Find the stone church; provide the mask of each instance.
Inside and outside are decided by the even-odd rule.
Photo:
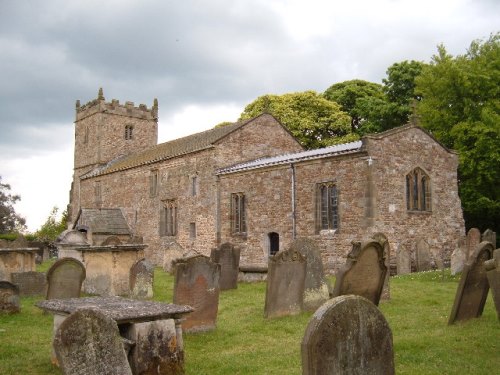
[[[387,238],[389,257],[393,272],[403,273],[418,269],[424,258],[438,265],[446,263],[466,232],[457,187],[458,154],[443,146],[426,131],[412,123],[378,134],[366,136],[359,141],[306,151],[278,120],[267,114],[163,143],[158,144],[158,104],[156,100],[151,108],[130,102],[106,101],[101,89],[97,98],[84,105],[76,104],[74,174],[70,195],[69,216],[75,228],[84,223],[82,212],[113,212],[121,217],[131,236],[142,237],[147,247],[145,255],[156,264],[162,265],[185,253],[193,251],[208,255],[212,249],[228,241],[241,248],[240,264],[249,267],[266,267],[268,256],[288,247],[295,238],[306,237],[313,239],[321,249],[326,270],[334,272],[342,266],[353,242],[374,236]]]

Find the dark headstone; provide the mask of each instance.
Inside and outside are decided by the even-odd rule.
[[[481,241],[481,234],[478,228],[472,228],[468,231],[466,239],[467,259],[471,256],[474,251]]]
[[[486,274],[485,262],[492,258],[494,246],[488,242],[481,242],[472,253],[464,267],[458,287],[449,320],[449,324],[455,323],[456,321],[465,320],[478,317],[482,314],[489,289],[489,286]]]
[[[269,257],[264,317],[268,318],[298,314],[303,310],[303,298],[305,282],[306,264],[306,259],[297,250],[286,250]]]
[[[500,321],[500,249],[496,249],[493,253],[493,258],[485,262],[485,267],[490,288],[491,289],[493,298],[497,313],[498,318]]]
[[[135,263],[132,267],[130,271],[130,286],[131,294],[133,298],[142,299],[151,299],[153,296],[154,267],[150,262],[145,259],[142,259]]]
[[[82,309],[73,313],[62,322],[55,334],[53,344],[56,355],[63,374],[80,375],[132,375],[124,347],[123,341],[116,322],[108,316],[98,310]]]
[[[11,274],[12,282],[19,287],[19,291],[21,296],[28,296],[45,295],[47,286],[45,273],[33,271],[26,272],[14,272]]]
[[[177,338],[176,329],[174,319],[166,319],[132,324],[124,335],[135,344],[130,351],[129,358],[133,374],[156,375],[165,375],[184,374],[184,353]]]
[[[391,375],[395,373],[394,366],[394,356],[391,330],[384,316],[375,305],[363,297],[352,295],[338,296],[328,301],[317,310],[311,319],[306,329],[301,346],[302,358],[302,373],[306,375],[351,374]]]
[[[47,272],[47,282],[48,286],[47,291],[47,299],[57,299],[76,298],[80,297],[81,288],[86,276],[86,273],[84,265],[76,259],[72,258],[63,258],[56,261]]]
[[[366,298],[376,305],[379,303],[387,270],[383,253],[383,246],[378,242],[374,240],[369,240],[363,243],[357,242],[353,242],[353,248],[347,257],[346,263],[337,276],[335,286],[333,293],[334,297],[343,295],[352,294],[362,296]]]
[[[421,237],[416,244],[416,263],[418,272],[432,270],[431,263],[431,255],[428,243]]]
[[[220,265],[212,262],[209,257],[201,255],[197,255],[179,260],[174,263],[175,277],[173,303],[179,305],[188,305],[194,308],[195,311],[188,315],[182,323],[182,327],[184,331],[189,332],[203,331],[215,329],[218,310],[219,294]]]
[[[290,246],[290,251],[297,251],[305,257],[306,261],[306,272],[304,288],[303,305],[303,309],[306,311],[314,311],[326,301],[329,299],[329,285],[324,273],[324,270],[320,251],[313,239],[299,238],[292,242]]]
[[[8,313],[8,314],[21,312],[20,311],[19,288],[15,285],[7,281],[0,281],[0,313]]]
[[[237,287],[239,269],[240,249],[229,243],[223,243],[219,249],[212,249],[210,258],[213,262],[221,265],[221,274],[219,282],[220,284],[220,290],[236,289]]]

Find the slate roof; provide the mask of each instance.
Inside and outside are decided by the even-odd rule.
[[[121,156],[112,160],[108,163],[89,172],[80,177],[83,179],[128,169],[161,161],[210,148],[218,141],[254,119],[251,119],[213,128],[203,132],[198,133],[156,145],[142,152],[126,156]]]
[[[130,230],[126,221],[120,209],[92,209],[82,208],[75,222],[74,228],[85,226],[93,233],[120,235],[131,235]]]
[[[353,153],[361,151],[362,145],[362,141],[349,142],[351,143],[340,144],[324,148],[305,151],[271,157],[262,158],[247,162],[238,164],[232,166],[219,169],[215,173],[219,175],[255,169],[265,167],[293,163],[300,161],[317,159],[332,156]]]

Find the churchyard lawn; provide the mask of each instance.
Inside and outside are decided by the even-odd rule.
[[[379,306],[393,331],[396,373],[401,374],[493,374],[500,368],[500,327],[490,293],[482,317],[450,326],[448,321],[459,278],[450,276],[449,270],[405,275],[391,278],[391,301],[382,301]],[[311,313],[305,313],[295,316],[271,319],[264,319],[265,283],[238,284],[238,289],[221,292],[216,330],[204,334],[184,334],[186,373],[192,375],[233,374],[301,374],[300,344]],[[41,297],[21,298],[21,314],[0,316],[0,374],[60,374],[61,372],[50,364],[50,345],[52,334],[52,315],[44,313],[34,305]],[[154,300],[172,302],[173,277],[159,269],[155,269]],[[38,271],[46,271],[49,265],[43,264]]]

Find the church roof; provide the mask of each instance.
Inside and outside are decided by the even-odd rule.
[[[82,208],[78,216],[74,226],[75,229],[81,228],[85,228],[94,233],[121,235],[130,235],[130,230],[121,210],[119,209],[94,209]]]
[[[104,165],[96,168],[80,177],[83,179],[124,170],[165,160],[195,152],[200,151],[212,147],[215,143],[254,119],[250,119],[222,126],[215,127],[211,129],[184,137],[156,145],[142,152],[116,158]]]
[[[362,141],[349,142],[351,143],[340,144],[323,148],[282,155],[271,157],[262,158],[247,162],[238,164],[232,166],[219,169],[215,173],[219,175],[271,166],[294,163],[301,161],[310,160],[333,156],[353,153],[361,151],[362,145]]]

